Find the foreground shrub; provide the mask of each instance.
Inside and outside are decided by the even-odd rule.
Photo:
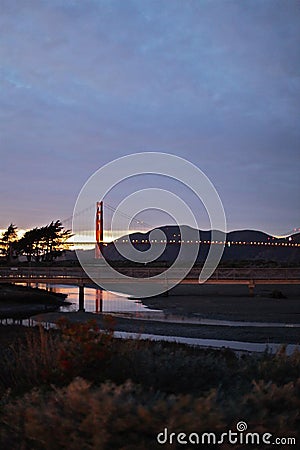
[[[58,363],[58,349],[60,345],[60,341],[59,336],[55,333],[44,330],[42,327],[31,329],[26,329],[21,338],[17,339],[14,343],[6,348],[2,353],[2,360],[0,374],[0,385],[3,391],[8,387],[17,393],[25,391],[48,381],[49,375],[57,371]]]
[[[204,432],[206,429],[220,431],[225,427],[221,417],[216,407],[214,391],[204,398],[194,398],[190,396],[166,396],[160,392],[145,391],[140,387],[128,382],[121,386],[117,386],[108,382],[96,388],[92,388],[89,383],[81,379],[76,379],[67,387],[59,389],[54,388],[48,393],[36,390],[26,395],[21,399],[7,404],[4,409],[2,420],[3,425],[0,444],[5,448],[40,449],[68,449],[72,450],[97,449],[122,449],[126,450],[160,448],[156,441],[156,436],[165,426],[175,432]]]
[[[300,372],[300,352],[295,351],[293,355],[287,356],[284,346],[275,356],[269,353],[261,354],[246,354],[239,356],[229,349],[218,350],[195,348],[174,343],[113,339],[113,324],[109,323],[105,332],[100,331],[94,321],[83,323],[72,323],[65,320],[59,322],[57,330],[45,330],[41,327],[30,329],[20,328],[20,340],[9,347],[0,347],[0,394],[10,387],[17,395],[38,386],[51,384],[62,385],[70,382],[74,377],[79,376],[98,384],[108,379],[120,385],[129,379],[148,388],[169,393],[202,395],[212,389],[217,389],[219,399],[241,396],[251,390],[253,380],[266,382],[270,381],[280,386],[296,380]]]
[[[85,323],[71,323],[66,320],[58,321],[58,330],[46,330],[41,326],[25,330],[22,338],[2,352],[2,360],[0,374],[0,384],[3,392],[6,388],[10,388],[17,392],[23,392],[35,386],[51,383],[62,384],[69,382],[76,376],[83,376],[87,377],[102,368],[111,356],[109,349],[113,334],[110,324],[108,330],[100,332],[96,322],[92,320]]]
[[[255,377],[256,379],[269,380],[275,383],[281,384],[285,384],[296,379],[300,373],[300,351],[294,351],[292,355],[287,355],[286,350],[286,346],[282,346],[275,355],[267,354],[269,353],[264,354],[262,358],[258,362],[255,368],[256,370]]]
[[[218,402],[216,389],[204,396],[194,397],[190,395],[167,395],[157,391],[147,390],[130,382],[118,386],[108,381],[99,386],[93,386],[87,381],[77,378],[68,387],[56,388],[52,386],[51,390],[36,389],[16,401],[7,397],[3,406],[0,422],[0,447],[6,449],[38,450],[42,449],[95,450],[142,450],[162,448],[156,441],[157,434],[165,428],[174,433],[197,433],[214,432],[219,436],[230,429],[235,431],[237,421],[242,420],[246,421],[249,432],[270,433],[275,437],[294,437],[299,427],[300,389],[300,380],[280,387],[272,383],[254,383],[253,390],[240,399],[230,399],[236,414],[234,422],[227,416],[224,406]],[[245,448],[238,445],[224,444],[223,446],[211,448],[232,449]],[[180,444],[174,443],[163,448],[183,448]]]
[[[57,324],[61,334],[60,345],[58,351],[58,369],[59,373],[65,379],[71,379],[75,376],[88,376],[90,372],[101,367],[103,362],[108,360],[111,353],[110,351],[113,334],[113,330],[109,321],[106,331],[101,331],[95,320],[91,320],[84,323],[72,323],[65,319],[61,319]]]
[[[236,373],[241,362],[234,352],[225,349],[218,351],[206,349],[193,348],[174,343],[144,341],[140,339],[114,342],[114,349],[113,356],[104,369],[106,377],[118,383],[122,383],[129,379],[149,388],[158,389],[167,393],[187,393],[200,394],[214,388],[232,388],[232,374]]]
[[[237,356],[234,352],[225,349],[219,350],[193,348],[173,343],[113,339],[111,322],[105,332],[101,332],[95,322],[73,324],[62,320],[58,325],[58,330],[30,329],[20,329],[22,340],[8,348],[1,347],[0,370],[0,382],[3,394],[0,400],[0,448],[7,449],[122,449],[127,450],[155,448],[157,434],[167,427],[171,432],[180,433],[235,430],[237,420],[246,420],[250,431],[268,432],[281,436],[293,436],[300,427],[299,417],[300,403],[300,353],[296,352],[288,357],[283,347],[275,356],[268,353]]]
[[[260,430],[260,432],[267,432],[271,430],[282,436],[293,436],[297,437],[297,433],[300,429],[300,377],[295,381],[279,386],[274,383],[261,381],[253,383],[254,387],[252,391],[244,396],[242,400],[240,409],[243,413],[243,417],[254,427]]]

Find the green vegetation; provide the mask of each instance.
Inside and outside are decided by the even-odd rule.
[[[10,328],[16,333],[14,338],[10,337],[11,345],[1,347],[0,370],[0,447],[14,449],[140,449],[161,448],[156,442],[156,435],[166,427],[173,432],[223,432],[229,429],[236,430],[236,423],[241,420],[247,422],[249,432],[268,432],[276,436],[296,436],[296,430],[300,430],[300,353],[296,352],[291,356],[286,355],[284,348],[276,354],[245,354],[240,356],[229,350],[200,349],[172,343],[114,339],[112,330],[115,325],[109,317],[106,332],[100,332],[94,320],[84,324],[72,324],[65,320],[60,322],[57,330]],[[181,448],[175,444],[170,448]],[[233,449],[242,447],[231,445]]]
[[[0,239],[0,247],[2,255],[5,257],[6,261],[11,262],[19,256],[26,256],[28,262],[34,261],[37,262],[51,262],[63,253],[62,252],[69,248],[67,241],[72,235],[70,230],[65,230],[63,226],[59,220],[42,227],[36,227],[30,230],[26,231],[22,237],[18,239],[16,226],[12,224],[7,229],[2,235]]]

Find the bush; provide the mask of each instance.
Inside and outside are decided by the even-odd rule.
[[[67,387],[59,388],[53,387],[49,390],[36,389],[17,400],[7,398],[2,411],[2,425],[0,437],[0,448],[31,450],[50,449],[83,450],[87,449],[104,450],[115,449],[130,450],[141,450],[161,448],[155,438],[165,427],[171,432],[197,433],[214,432],[219,435],[229,430],[236,430],[236,424],[239,419],[247,422],[249,432],[272,433],[274,437],[293,437],[299,428],[300,388],[300,380],[280,387],[272,383],[257,382],[251,392],[239,399],[232,399],[231,403],[236,415],[233,422],[227,415],[223,405],[218,402],[216,389],[203,396],[179,395],[167,395],[158,391],[148,390],[129,382],[119,385],[107,382],[95,387],[85,380],[77,378]],[[177,443],[165,448],[182,448]],[[238,450],[240,446],[229,445]],[[225,445],[219,448],[229,448]]]
[[[156,435],[166,427],[173,432],[194,432],[235,430],[237,420],[246,420],[250,431],[268,432],[281,436],[293,436],[300,427],[299,415],[300,405],[300,353],[296,351],[290,357],[286,354],[284,346],[277,354],[246,354],[239,356],[227,349],[218,350],[194,348],[174,343],[113,339],[113,323],[108,323],[106,332],[99,330],[95,322],[72,324],[66,321],[60,321],[57,330],[46,331],[42,328],[22,330],[23,339],[2,352],[0,360],[0,383],[2,390],[0,405],[0,448],[23,449],[142,449],[155,448]]]
[[[224,427],[220,414],[216,409],[215,398],[215,392],[204,398],[194,398],[190,396],[167,396],[158,392],[146,391],[130,382],[120,386],[107,382],[98,387],[94,388],[87,382],[81,379],[76,379],[67,387],[59,389],[55,388],[46,393],[40,390],[35,390],[22,398],[6,405],[2,416],[5,426],[3,430],[0,442],[3,448],[42,449],[67,449],[71,450],[98,449],[124,449],[122,450],[161,448],[156,442],[156,435],[166,426],[174,432],[187,431],[187,432],[211,430],[221,431]]]
[[[40,385],[52,383],[61,384],[69,382],[76,376],[94,377],[93,372],[102,369],[111,356],[109,349],[113,334],[110,321],[107,325],[107,330],[100,332],[95,320],[84,323],[76,323],[72,324],[66,320],[60,320],[57,325],[59,330],[45,330],[42,326],[26,329],[23,335],[23,339],[20,339],[8,348],[2,355],[2,361],[0,373],[0,386],[3,390],[10,388],[19,393]]]
[[[57,324],[61,334],[60,344],[58,350],[58,373],[65,380],[70,380],[76,376],[93,376],[93,371],[102,368],[104,364],[110,357],[109,349],[111,345],[113,334],[112,324],[108,320],[107,325],[107,330],[101,332],[95,320],[90,320],[85,323],[71,323],[65,319],[60,319]]]

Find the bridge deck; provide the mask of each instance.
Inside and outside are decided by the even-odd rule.
[[[248,285],[265,284],[273,285],[280,284],[300,284],[300,268],[277,268],[273,269],[265,268],[257,268],[253,269],[241,268],[219,268],[213,274],[205,283],[218,285],[227,284],[244,284]],[[58,267],[17,267],[0,268],[0,283],[40,283],[59,284],[82,285],[91,283],[91,279],[87,275],[82,268]],[[138,277],[142,283],[144,277],[152,277],[166,270],[165,268],[122,268],[122,273],[130,277]],[[184,280],[181,281],[182,284],[199,284],[198,280],[200,269],[193,268]],[[108,282],[119,282],[111,278],[104,278],[103,276],[102,280]],[[172,282],[172,278],[165,276],[164,283]],[[180,278],[180,269],[178,274]]]

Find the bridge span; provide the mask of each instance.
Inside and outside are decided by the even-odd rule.
[[[56,284],[77,285],[79,288],[79,309],[84,311],[84,286],[91,286],[93,282],[81,267],[31,267],[0,267],[0,283],[39,283]],[[300,268],[217,268],[213,274],[204,284],[223,285],[248,285],[250,297],[252,296],[255,285],[300,285]],[[153,277],[165,271],[166,267],[121,267],[119,269],[121,273],[130,277],[140,278],[142,283],[143,278]],[[201,268],[193,268],[180,284],[199,284],[198,279]],[[115,283],[116,291],[118,281],[115,282],[112,278],[108,279],[103,278],[103,282]],[[164,282],[166,289],[169,283],[171,284],[172,280],[166,276]]]

